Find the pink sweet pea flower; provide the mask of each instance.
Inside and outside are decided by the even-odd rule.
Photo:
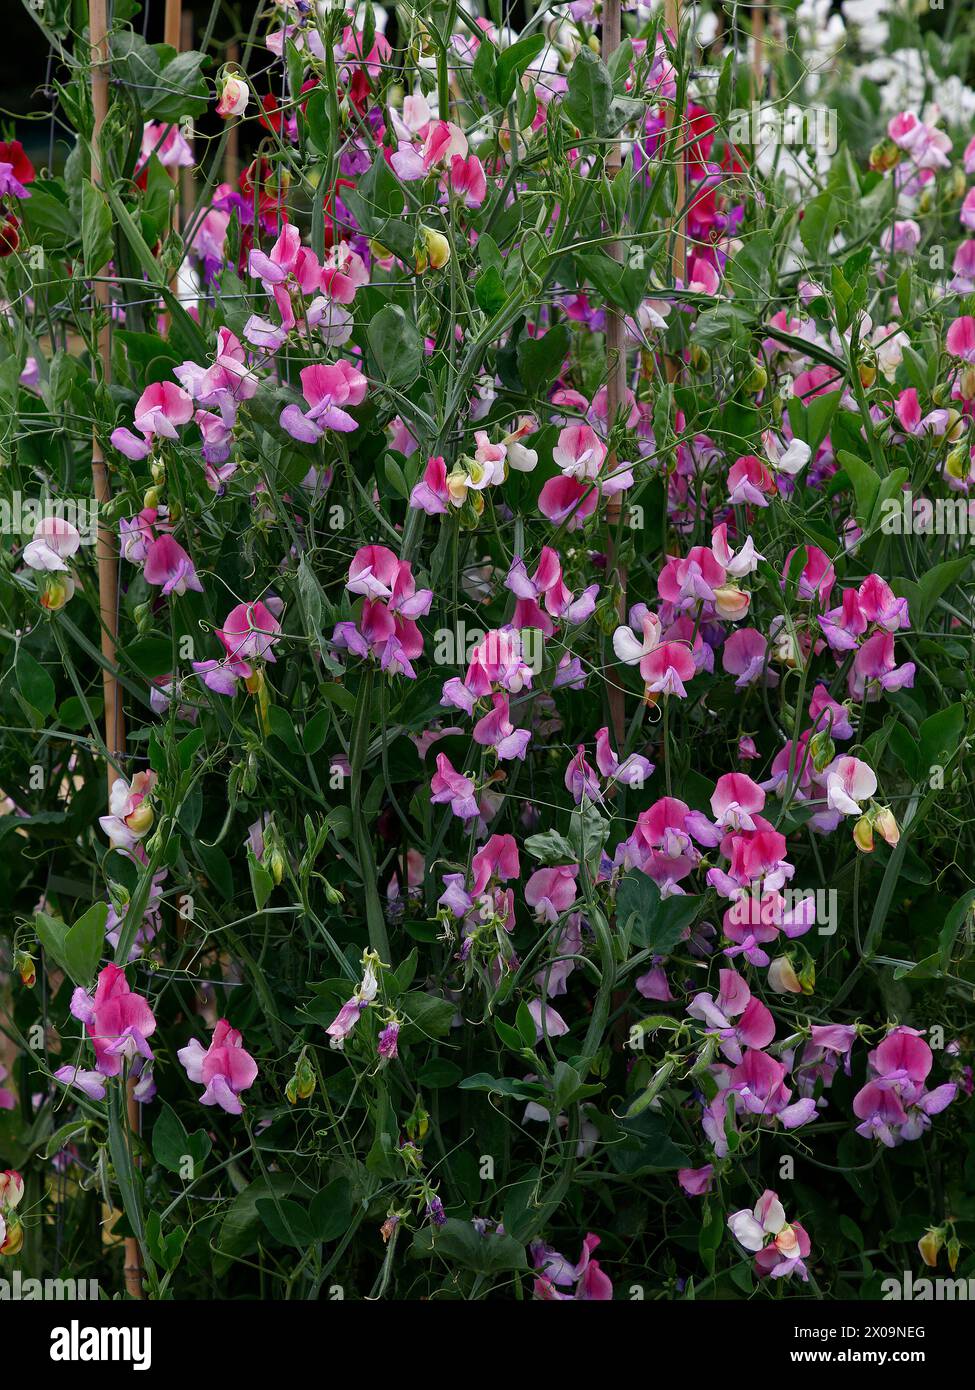
[[[247,82],[236,76],[228,75],[223,80],[220,87],[219,99],[216,108],[216,114],[223,119],[227,119],[232,116],[242,117],[247,107],[250,96],[250,90]]]
[[[143,571],[147,583],[161,587],[164,595],[172,593],[183,595],[188,589],[203,593],[203,587],[196,573],[192,560],[185,550],[168,534],[162,534],[151,542],[147,548]]]
[[[423,511],[429,515],[446,514],[451,500],[447,483],[447,471],[445,461],[442,456],[431,456],[428,461],[422,479],[412,488],[409,504],[412,508]]]
[[[527,904],[534,909],[537,920],[549,923],[557,922],[561,914],[572,908],[576,898],[577,888],[576,881],[579,871],[579,865],[569,865],[539,868],[530,876],[525,888],[525,899]]]
[[[733,505],[754,505],[760,507],[768,507],[770,498],[777,494],[776,482],[769,468],[755,454],[739,457],[729,470],[728,478],[729,502]]]
[[[600,1243],[598,1235],[588,1234],[585,1238],[579,1263],[573,1266],[558,1252],[540,1242],[531,1245],[532,1264],[540,1272],[534,1283],[534,1297],[544,1301],[611,1301],[613,1293],[611,1281],[601,1269],[599,1263],[591,1258],[591,1253]],[[559,1291],[574,1286],[574,1291],[569,1293]]]
[[[435,804],[449,804],[453,814],[466,822],[478,816],[478,807],[475,791],[475,785],[472,779],[456,771],[446,754],[440,753],[436,760],[436,770],[430,782],[431,802]]]
[[[712,1188],[714,1176],[714,1167],[712,1163],[696,1169],[684,1168],[677,1170],[677,1179],[684,1192],[690,1196],[699,1196],[708,1194]]]
[[[490,879],[494,877],[504,882],[520,876],[520,863],[517,843],[511,834],[493,834],[482,848],[473,857],[472,863],[473,879],[472,893],[476,896],[484,891]]]
[[[751,812],[761,812],[765,804],[765,791],[744,773],[727,773],[719,778],[710,802],[716,823],[722,830],[755,830],[755,825]]]
[[[178,439],[178,427],[189,422],[193,415],[193,403],[191,397],[178,386],[171,382],[157,382],[146,388],[136,405],[134,413],[134,421],[137,429],[146,437],[157,435],[170,439]]]
[[[468,208],[476,208],[481,206],[486,195],[486,181],[484,168],[477,156],[471,154],[466,159],[459,154],[454,154],[450,160],[448,172],[443,181],[445,185],[452,193],[457,194]]]
[[[301,370],[302,392],[310,408],[305,414],[295,405],[286,406],[281,415],[279,423],[292,437],[301,442],[313,443],[319,440],[327,428],[342,432],[352,432],[358,428],[357,422],[343,407],[360,405],[365,397],[367,386],[366,377],[354,366],[343,359],[332,365],[314,364]]]
[[[606,447],[588,424],[576,423],[562,429],[553,452],[553,459],[564,475],[580,480],[594,480],[598,476],[606,455]]]
[[[176,1053],[190,1081],[206,1087],[199,1103],[207,1106],[218,1105],[228,1113],[238,1115],[243,1112],[239,1094],[252,1086],[258,1075],[258,1065],[244,1047],[241,1032],[232,1028],[226,1019],[219,1019],[213,1032],[209,1046],[205,1051],[197,1039],[193,1039]]]
[[[231,610],[224,622],[223,628],[216,631],[216,635],[224,647],[232,663],[246,663],[256,659],[275,662],[273,647],[281,631],[280,624],[263,602],[259,600],[252,603],[241,603]],[[250,675],[250,670],[243,671],[239,674]]]
[[[598,489],[590,482],[583,483],[567,475],[549,478],[543,486],[539,495],[538,504],[541,514],[558,526],[565,525],[568,531],[581,529],[587,520],[596,510],[599,498]]]
[[[975,363],[975,317],[967,315],[953,321],[948,329],[946,339],[946,348],[950,355],[970,363]]]
[[[472,735],[475,742],[482,746],[494,748],[499,760],[524,759],[531,736],[530,730],[516,729],[510,718],[508,696],[504,693],[495,693],[492,697],[493,710],[475,724]]]
[[[121,1072],[123,1058],[132,1062],[138,1055],[152,1061],[153,1055],[145,1040],[155,1031],[156,1021],[146,1000],[130,990],[123,968],[110,963],[99,973],[93,997],[78,986],[73,993],[70,1005],[71,1014],[84,1024],[95,1050],[97,1072],[103,1076],[114,1077]]]
[[[654,770],[654,765],[641,755],[631,754],[621,764],[615,751],[610,745],[608,727],[604,726],[596,732],[596,762],[600,773],[609,780],[630,787],[642,787]]]

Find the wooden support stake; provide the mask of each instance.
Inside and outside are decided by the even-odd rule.
[[[117,676],[118,601],[118,550],[115,529],[104,517],[112,496],[106,463],[96,432],[92,444],[92,485],[99,512],[96,549],[103,671],[105,745],[109,759],[107,771],[109,793],[117,776],[121,775],[125,746],[125,728],[120,687]],[[91,178],[96,187],[104,184],[101,164],[100,135],[107,115],[109,88],[109,54],[106,0],[89,0],[89,32],[92,68],[92,96],[94,117]],[[92,288],[98,320],[98,351],[103,381],[110,380],[110,295],[106,267],[101,269]],[[136,1237],[125,1238],[125,1284],[128,1295],[136,1300],[143,1298],[143,1271],[141,1251]],[[134,1083],[130,1080],[127,1097],[128,1124],[135,1135],[139,1128],[139,1107],[133,1095]]]

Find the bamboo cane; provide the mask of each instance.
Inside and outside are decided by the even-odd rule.
[[[611,428],[626,398],[627,374],[624,327],[622,317],[613,306],[607,305],[605,313],[606,328],[607,388],[607,422]],[[617,544],[616,533],[620,524],[621,510],[621,496],[617,493],[608,499],[606,513],[607,537],[607,577],[612,581],[614,576],[618,586],[618,614],[620,622],[625,622],[627,577],[625,567],[618,564],[616,558]],[[619,46],[621,39],[621,0],[605,0],[602,17],[601,50],[603,61],[608,62]],[[625,732],[625,691],[614,681],[609,685],[608,698],[611,725],[621,756]],[[618,174],[622,164],[620,142],[613,142],[607,153],[604,167],[607,178],[612,181]],[[614,473],[619,465],[615,449],[608,453],[605,465],[607,474]],[[608,246],[608,252],[616,260],[622,262],[624,253],[622,244],[617,240]]]
[[[114,528],[103,519],[111,499],[111,488],[104,456],[96,431],[92,443],[92,467],[93,489],[99,512],[96,549],[103,672],[105,748],[108,752],[108,785],[109,794],[125,754],[125,728],[120,687],[117,676],[118,598],[118,551]],[[89,33],[92,61],[92,95],[94,119],[92,145],[92,183],[101,187],[103,180],[101,165],[100,136],[107,115],[109,86],[109,55],[106,0],[89,0]],[[110,298],[106,267],[100,271],[92,287],[98,321],[98,353],[104,382],[110,376]],[[134,1299],[142,1299],[142,1256],[137,1238],[127,1236],[124,1247],[124,1280],[127,1293]],[[139,1130],[139,1107],[134,1096],[134,1081],[129,1081],[127,1097],[128,1124],[134,1135]]]

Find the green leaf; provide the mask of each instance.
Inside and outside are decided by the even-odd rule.
[[[576,853],[574,848],[564,836],[554,830],[538,833],[528,837],[525,842],[525,850],[544,865],[562,865],[576,861]]]
[[[274,882],[270,873],[256,858],[253,854],[248,853],[248,862],[250,879],[255,905],[258,912],[263,909],[274,888]]]
[[[648,1110],[630,1120],[622,1122],[618,1128],[621,1139],[608,1145],[610,1165],[619,1173],[634,1176],[653,1170],[672,1170],[690,1165],[689,1155],[670,1140],[667,1120],[664,1116]]]
[[[422,1038],[442,1038],[448,1036],[457,1006],[449,1000],[419,991],[412,991],[404,995],[398,1006],[407,1020],[401,1032],[402,1041],[409,1042]]]
[[[498,55],[494,70],[494,83],[497,100],[500,106],[506,107],[513,96],[517,82],[520,76],[541,52],[547,40],[543,34],[535,34],[515,42]]]
[[[316,1243],[315,1227],[308,1210],[292,1199],[284,1197],[274,1198],[257,1198],[256,1210],[267,1229],[280,1243],[304,1250]]]
[[[42,912],[36,914],[34,926],[37,936],[45,950],[76,985],[87,989],[92,981],[103,952],[105,929],[108,913],[108,903],[96,903],[70,928],[62,921]]]
[[[334,1241],[346,1232],[352,1219],[352,1189],[347,1177],[337,1177],[313,1199],[310,1209],[310,1220],[317,1240],[321,1242]]]
[[[509,296],[501,273],[497,266],[489,265],[477,278],[474,285],[475,298],[478,305],[490,318],[495,315],[508,303]]]
[[[395,304],[388,304],[371,321],[366,331],[371,353],[377,365],[381,379],[394,388],[401,389],[412,384],[420,373],[423,357],[423,342],[415,323],[408,319],[402,308]]]
[[[113,256],[113,221],[112,214],[103,192],[86,179],[82,185],[82,239],[85,273],[89,279],[102,273]]]
[[[517,358],[518,372],[527,394],[536,396],[545,394],[558,375],[569,349],[570,337],[568,328],[562,323],[538,338],[523,338],[517,346]]]
[[[921,777],[924,778],[932,766],[947,767],[958,751],[966,721],[965,709],[962,703],[956,703],[932,715],[921,724],[919,731],[919,761]]]
[[[582,47],[577,55],[569,73],[566,96],[562,104],[562,109],[584,135],[594,133],[605,140],[615,136],[627,122],[638,119],[645,109],[644,103],[614,96],[612,79],[606,66],[590,48]]]
[[[512,1236],[491,1231],[481,1234],[471,1222],[451,1218],[442,1226],[426,1226],[415,1233],[410,1253],[417,1257],[426,1257],[433,1254],[475,1272],[485,1275],[527,1268],[526,1250]]]
[[[198,1176],[211,1149],[211,1140],[204,1130],[188,1133],[176,1113],[168,1103],[163,1102],[161,1111],[155,1122],[152,1133],[152,1149],[154,1157],[163,1167],[189,1181]],[[188,1175],[187,1159],[192,1166]]]
[[[939,934],[940,962],[941,970],[947,970],[950,964],[951,952],[960,931],[970,921],[975,904],[975,888],[968,891],[957,900],[948,913]]]
[[[678,895],[662,898],[655,882],[647,875],[636,869],[626,874],[619,884],[616,902],[618,930],[641,947],[662,955],[667,955],[680,940],[686,928],[694,922],[701,909],[702,896]]]
[[[18,689],[28,703],[43,716],[47,717],[53,712],[56,701],[56,690],[54,682],[48,673],[22,646],[18,651],[15,670]]]

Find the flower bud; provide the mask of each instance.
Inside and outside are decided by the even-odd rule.
[[[279,849],[275,848],[271,852],[269,860],[269,869],[276,885],[280,885],[283,878],[285,863],[284,859]]]
[[[918,1250],[926,1266],[933,1268],[937,1267],[939,1253],[944,1243],[944,1233],[943,1228],[929,1228],[917,1243]]]
[[[749,394],[758,395],[767,387],[768,378],[767,370],[762,362],[756,360],[751,374],[746,383],[744,389]]]
[[[815,770],[821,773],[833,760],[836,754],[835,745],[827,730],[820,730],[809,740],[809,751]]]
[[[23,1178],[17,1170],[10,1169],[0,1172],[0,1207],[8,1211],[18,1206],[23,1197],[25,1188]]]
[[[224,119],[234,116],[239,117],[243,116],[249,102],[250,92],[247,82],[234,74],[226,74],[219,85],[219,98],[216,108],[217,115]]]
[[[901,152],[891,139],[885,139],[874,146],[870,152],[869,163],[871,170],[882,173],[887,172],[897,166],[901,158]]]
[[[57,612],[64,608],[75,592],[75,583],[68,574],[55,572],[50,572],[44,575],[43,586],[39,592],[38,596],[41,606],[50,612]]]
[[[441,269],[449,262],[451,253],[450,245],[446,237],[430,228],[423,225],[420,229],[422,245],[417,255],[416,269],[419,274],[429,268],[436,270]]]
[[[779,993],[802,993],[802,987],[800,981],[788,956],[782,956],[773,960],[769,966],[767,978],[769,987]]]
[[[150,472],[153,482],[156,486],[161,488],[165,484],[166,472],[164,461],[158,458],[154,458],[151,463],[150,468]]]
[[[853,832],[853,839],[858,849],[865,853],[871,853],[874,847],[873,832],[873,826],[869,816],[862,816],[856,822]]]
[[[16,951],[13,960],[14,968],[19,974],[23,985],[28,988],[33,988],[36,982],[36,971],[33,959],[26,951]]]
[[[151,827],[154,820],[154,812],[148,801],[142,801],[125,819],[125,823],[132,832],[137,835],[144,835]]]
[[[5,1217],[6,1225],[5,1237],[0,1245],[0,1256],[13,1256],[19,1253],[23,1245],[24,1235],[23,1227],[18,1218],[12,1218],[10,1214]]]
[[[800,984],[801,992],[808,995],[814,993],[816,976],[815,963],[811,958],[808,958],[801,967],[798,973],[798,979]]]
[[[890,808],[884,807],[874,813],[873,822],[875,828],[890,847],[897,846],[900,836],[899,826]]]
[[[711,363],[710,355],[704,348],[696,344],[692,344],[690,351],[690,366],[693,372],[703,374],[709,370]]]
[[[147,509],[154,509],[158,508],[161,497],[161,490],[157,487],[152,487],[146,490],[143,500],[143,507]]]
[[[961,1244],[957,1236],[953,1236],[947,1243],[947,1256],[950,1269],[953,1274],[955,1272],[957,1264],[961,1251]]]

